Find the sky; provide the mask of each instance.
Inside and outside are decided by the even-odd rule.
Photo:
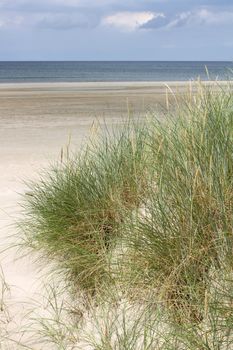
[[[223,60],[233,61],[233,0],[0,0],[0,61],[9,60],[154,60]]]

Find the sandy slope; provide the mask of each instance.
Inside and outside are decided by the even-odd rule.
[[[78,149],[88,134],[93,121],[96,117],[108,124],[119,123],[130,112],[137,114],[142,114],[161,103],[165,103],[165,85],[161,83],[82,83],[78,84],[72,83],[52,84],[6,84],[0,85],[0,216],[0,238],[1,250],[5,249],[8,244],[16,241],[16,237],[6,238],[17,232],[14,223],[20,209],[19,205],[20,195],[26,190],[22,180],[38,177],[38,169],[59,158],[61,147],[67,144],[70,134],[72,138],[72,149]],[[1,257],[1,263],[7,283],[11,286],[11,295],[7,297],[7,304],[9,308],[9,321],[6,325],[12,334],[12,330],[18,331],[22,325],[27,324],[28,320],[25,316],[27,303],[33,299],[38,299],[38,294],[44,294],[40,287],[41,280],[37,265],[33,263],[30,256],[16,261],[16,248],[2,252]],[[182,91],[185,85],[181,83],[172,83],[173,89]],[[8,349],[6,344],[4,349]],[[12,344],[9,349],[13,349]]]

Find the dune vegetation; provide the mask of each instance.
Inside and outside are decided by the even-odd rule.
[[[233,349],[233,96],[231,85],[204,86],[199,82],[194,93],[190,91],[178,101],[174,98],[174,107],[165,110],[162,117],[152,113],[144,120],[136,121],[132,118],[115,130],[106,130],[92,140],[80,154],[70,156],[43,172],[39,181],[28,184],[29,192],[24,196],[23,206],[24,218],[20,224],[23,235],[23,246],[35,250],[41,257],[55,263],[53,271],[63,276],[73,296],[87,298],[88,314],[92,313],[91,323],[95,323],[95,332],[85,340],[90,349],[116,350],[187,349]],[[74,329],[81,335],[79,321]],[[81,349],[76,341],[72,348]],[[126,306],[121,309],[122,302]]]

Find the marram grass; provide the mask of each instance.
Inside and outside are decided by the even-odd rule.
[[[225,266],[232,271],[233,265],[232,253],[233,249],[233,96],[231,91],[214,91],[200,87],[199,95],[195,95],[193,99],[187,102],[176,112],[178,116],[165,125],[157,122],[152,126],[151,144],[153,179],[146,205],[146,215],[133,223],[134,229],[125,236],[132,248],[131,273],[129,269],[129,278],[138,281],[140,286],[156,287],[158,295],[172,312],[176,314],[176,321],[182,321],[181,318],[189,319],[193,322],[200,322],[203,318],[203,306],[209,278],[212,270],[219,269]],[[133,271],[136,279],[130,276]]]
[[[42,175],[39,182],[29,184],[30,192],[25,196],[24,207],[26,219],[23,223],[24,237],[27,245],[39,250],[47,256],[56,260],[59,267],[66,271],[70,279],[75,285],[93,294],[103,280],[110,277],[108,273],[108,254],[117,237],[121,235],[120,227],[128,212],[138,208],[140,203],[140,197],[144,191],[147,168],[147,147],[145,126],[127,124],[124,129],[119,129],[112,134],[107,134],[93,144],[88,146],[80,156],[69,159],[64,163],[55,165]]]
[[[191,93],[172,110],[173,116],[166,115],[166,120],[157,120],[155,116],[144,123],[129,122],[115,132],[106,134],[80,154],[52,167],[42,176],[39,182],[29,184],[30,194],[24,197],[24,218],[22,225],[25,245],[40,251],[47,259],[55,260],[57,269],[62,271],[71,284],[92,296],[110,284],[122,289],[131,300],[140,299],[147,309],[156,304],[169,316],[170,333],[164,336],[164,340],[158,349],[214,349],[230,350],[232,345],[232,315],[233,223],[233,95],[231,86],[212,88],[199,84],[195,93]],[[116,349],[103,334],[101,349]],[[124,334],[127,339],[120,338],[120,349],[128,349],[128,335]],[[133,335],[133,344],[137,344],[137,326]],[[112,270],[114,257],[118,261]],[[213,276],[220,276],[217,283]]]

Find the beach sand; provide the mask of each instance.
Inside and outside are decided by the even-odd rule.
[[[172,92],[167,89],[167,84],[177,93],[182,93],[189,83],[144,83],[63,83],[31,84],[0,84],[0,195],[0,224],[1,264],[6,282],[10,285],[11,294],[5,296],[6,305],[9,309],[8,319],[5,324],[10,333],[16,333],[29,322],[26,316],[27,309],[26,305],[43,295],[43,284],[41,275],[44,270],[38,271],[39,263],[33,263],[33,259],[29,256],[19,259],[18,248],[14,248],[4,251],[7,246],[17,241],[17,229],[15,224],[20,212],[20,195],[25,192],[24,180],[37,178],[41,168],[45,167],[51,162],[59,159],[62,147],[66,146],[71,136],[71,150],[77,150],[84,144],[94,120],[98,119],[101,124],[113,125],[121,122],[131,114],[141,118],[152,109],[161,108],[166,102],[166,91],[172,101]]]

